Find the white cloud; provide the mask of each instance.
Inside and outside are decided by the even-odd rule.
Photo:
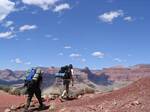
[[[70,9],[70,5],[67,3],[62,3],[64,4],[57,5],[54,9],[53,11],[55,12],[59,12]]]
[[[115,58],[114,61],[121,62],[123,61],[119,58]]]
[[[71,49],[73,47],[69,46],[64,46],[65,49]]]
[[[22,6],[18,8],[15,10],[19,12],[21,11],[25,11],[24,10],[29,8],[26,6]]]
[[[37,28],[37,26],[35,25],[24,25],[22,26],[18,29],[22,32],[29,30],[32,30]]]
[[[9,29],[12,31],[14,31],[15,27],[13,26],[12,25]]]
[[[11,25],[15,22],[11,21],[6,21],[5,25],[4,23],[3,25],[6,27],[12,26]]]
[[[128,17],[124,17],[124,20],[129,22],[133,21],[133,18],[130,16],[126,16]]]
[[[74,53],[70,54],[70,57],[73,58],[77,58],[81,57],[81,55],[76,53]]]
[[[114,58],[114,61],[121,63],[122,62],[127,62],[127,60],[119,59],[121,58]]]
[[[31,62],[30,61],[26,62],[25,62],[19,58],[14,58],[16,59],[11,59],[10,62],[18,64],[31,65]]]
[[[16,36],[17,35],[12,34],[14,33],[9,31],[7,32],[1,32],[0,35],[0,39],[10,39]]]
[[[31,62],[26,62],[23,64],[27,65],[31,65]]]
[[[20,58],[16,58],[14,61],[15,63],[20,64],[22,63],[22,60]]]
[[[34,5],[39,7],[43,9],[43,10],[47,10],[54,6],[59,0],[22,0],[23,3],[29,5]]]
[[[0,0],[0,21],[4,20],[9,14],[15,10],[15,3],[9,0]]]
[[[99,58],[104,58],[104,56],[105,54],[101,52],[97,51],[98,52],[94,52],[93,51],[92,56]]]
[[[116,10],[118,11],[113,11],[107,12],[103,14],[98,17],[101,21],[108,23],[112,23],[114,19],[120,17],[124,15],[123,10]]]

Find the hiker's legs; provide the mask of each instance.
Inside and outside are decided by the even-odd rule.
[[[64,87],[64,90],[62,96],[62,98],[65,94],[68,99],[69,95],[69,85],[70,81],[66,80],[65,79],[63,83]]]
[[[69,81],[66,85],[66,95],[68,99],[69,96]]]
[[[65,96],[66,92],[66,90],[64,89],[62,94],[61,97],[63,98]]]
[[[43,106],[41,95],[41,89],[38,87],[35,91],[35,95],[39,102],[40,106]]]
[[[27,101],[25,107],[25,109],[28,109],[30,105],[32,98],[34,94],[34,91],[31,89],[30,89],[26,92],[28,92],[28,96]]]

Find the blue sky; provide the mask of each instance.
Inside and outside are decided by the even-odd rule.
[[[150,15],[148,12],[150,9],[150,1],[146,0],[78,0],[0,0],[0,69],[10,68],[11,69],[26,69],[33,66],[56,66],[58,67],[63,65],[72,63],[76,67],[80,67],[82,68],[86,66],[93,69],[100,69],[104,67],[119,66],[117,65],[129,66],[137,64],[149,64],[150,60],[149,56],[150,54],[149,50],[150,46],[149,41],[150,43]]]

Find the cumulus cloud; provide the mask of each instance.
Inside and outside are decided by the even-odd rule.
[[[123,60],[119,58],[114,58],[114,61],[121,63],[122,62],[127,62],[127,60]]]
[[[95,52],[94,53],[93,51],[92,56],[99,58],[104,58],[104,56],[105,54],[99,51]]]
[[[15,3],[9,0],[0,0],[0,21],[4,20],[9,14],[15,10]]]
[[[133,18],[130,16],[126,16],[128,17],[124,17],[124,20],[129,22],[133,21]]]
[[[108,23],[112,23],[114,19],[120,17],[124,15],[124,14],[123,10],[116,10],[118,11],[113,11],[107,12],[103,14],[98,17],[101,21]]]
[[[15,58],[17,59],[11,59],[11,62],[15,62],[17,64],[21,64],[22,62],[23,61],[19,58]]]
[[[0,39],[10,39],[16,36],[12,33],[14,32],[9,31],[7,32],[1,32],[0,35]]]
[[[3,26],[8,27],[12,25],[13,24],[15,23],[12,21],[6,21],[3,25]]]
[[[16,58],[14,59],[9,60],[13,63],[20,64],[29,65],[33,64],[29,61],[26,62],[19,58]]]
[[[71,49],[73,47],[69,46],[64,46],[65,49]]]
[[[121,62],[123,61],[119,58],[115,58],[114,61]]]
[[[12,26],[8,28],[12,31],[14,31],[15,27],[13,26]]]
[[[70,57],[73,58],[77,58],[81,57],[81,55],[76,53],[74,53],[70,54]]]
[[[57,5],[54,9],[53,11],[55,12],[59,12],[70,9],[70,5],[67,3],[62,3],[64,4]]]
[[[24,25],[22,26],[18,29],[22,32],[35,29],[38,27],[35,25]]]
[[[23,64],[27,65],[31,65],[31,62],[26,62]]]
[[[43,9],[43,10],[47,10],[54,6],[58,1],[61,1],[59,0],[22,0],[23,3],[29,5],[34,5],[39,7]]]

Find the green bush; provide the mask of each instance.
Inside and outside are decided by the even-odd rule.
[[[4,85],[0,85],[0,90],[7,92],[10,92],[8,91],[12,88],[10,86]]]
[[[27,90],[27,88],[23,87],[12,87],[9,91],[10,94],[15,95],[22,95],[26,94]]]
[[[24,87],[14,87],[6,85],[0,85],[0,90],[1,90],[5,92],[7,92],[13,95],[22,95],[26,94],[26,90],[28,90]]]
[[[86,87],[85,89],[84,87],[84,94],[90,94],[95,92],[95,90],[94,89],[90,87]]]

